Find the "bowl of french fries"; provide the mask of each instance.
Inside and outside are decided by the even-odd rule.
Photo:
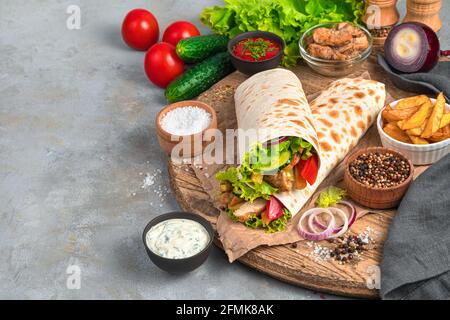
[[[419,95],[398,100],[387,105],[379,114],[377,120],[377,127],[383,147],[390,148],[399,151],[412,161],[413,165],[421,165],[432,164],[450,152],[450,105],[445,103],[445,98],[442,91],[436,99],[430,98],[425,95]]]

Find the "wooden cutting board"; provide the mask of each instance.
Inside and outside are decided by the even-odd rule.
[[[242,256],[239,260],[243,264],[283,281],[317,291],[346,296],[369,298],[379,298],[379,291],[375,288],[369,288],[367,283],[377,276],[376,267],[380,264],[382,257],[383,244],[386,238],[389,225],[395,214],[395,210],[387,210],[380,213],[366,215],[357,221],[351,228],[351,234],[359,234],[369,230],[371,234],[376,240],[375,247],[362,253],[362,260],[355,264],[340,264],[334,259],[324,260],[318,260],[316,255],[312,254],[315,245],[307,241],[298,242],[296,248],[292,245],[266,246],[259,247]],[[210,202],[209,195],[204,191],[201,183],[190,165],[175,165],[169,159],[168,166],[171,186],[178,202],[183,210],[197,213],[211,222],[215,228],[218,211]],[[206,102],[216,109],[220,129],[229,128],[229,124],[221,122],[220,111],[224,108],[234,108],[233,94],[236,87],[248,77],[236,71],[222,80],[200,96],[199,100]],[[302,63],[292,70],[301,80],[306,95],[311,95],[321,91],[329,83],[336,79],[322,76],[314,72]],[[377,66],[375,56],[371,56],[360,69],[358,73],[369,71],[371,78],[385,83],[388,91],[392,98],[397,99],[412,95],[394,87],[383,70]],[[378,135],[374,124],[361,140],[357,147],[367,146],[368,135]],[[317,244],[325,247],[328,242],[322,241]],[[220,248],[220,241],[216,239],[216,243]]]

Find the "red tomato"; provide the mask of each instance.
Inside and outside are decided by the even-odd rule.
[[[301,163],[302,166],[301,171],[301,176],[311,185],[313,185],[316,180],[318,171],[318,156],[313,154],[311,157],[306,160],[302,160]]]
[[[182,39],[194,36],[199,36],[200,34],[199,30],[197,29],[195,25],[187,21],[177,21],[168,26],[164,32],[163,37],[163,42],[171,43],[172,45],[176,46],[178,42]]]
[[[168,43],[160,42],[151,47],[146,54],[144,67],[147,76],[151,82],[160,87],[164,88],[173,80],[178,76],[184,72],[184,62],[178,57],[174,46]]]
[[[152,13],[144,9],[134,9],[127,14],[122,25],[122,36],[124,41],[128,46],[137,50],[146,51],[159,40],[159,28],[157,20]]]
[[[266,208],[265,212],[262,213],[261,218],[266,225],[272,221],[279,218],[283,215],[283,206],[280,201],[276,198],[272,196],[271,195],[270,200],[267,201]]]

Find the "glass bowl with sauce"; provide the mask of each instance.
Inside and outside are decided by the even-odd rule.
[[[283,39],[271,32],[259,31],[243,32],[230,40],[228,44],[228,51],[231,56],[234,67],[241,72],[245,74],[250,75],[263,71],[276,68],[280,65],[282,58],[285,45]]]
[[[362,51],[358,54],[342,60],[326,59],[314,56],[308,52],[308,46],[316,29],[322,28],[332,29],[337,27],[341,23],[325,23],[314,26],[304,32],[299,41],[299,45],[300,55],[311,68],[319,74],[331,77],[341,77],[353,73],[365,62],[372,52],[373,44],[373,37],[369,31],[361,26],[348,22],[345,23],[352,26],[364,34],[367,40],[367,48]]]
[[[145,228],[143,234],[143,242],[150,260],[161,269],[171,273],[182,273],[189,272],[199,267],[206,260],[209,255],[214,237],[214,231],[208,221],[196,214],[185,212],[170,212],[159,216],[150,221]]]

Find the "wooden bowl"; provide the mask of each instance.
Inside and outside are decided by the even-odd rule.
[[[360,150],[349,156],[345,163],[344,184],[348,194],[352,199],[360,204],[370,208],[379,209],[384,209],[396,207],[400,202],[412,182],[414,173],[414,167],[411,161],[399,152],[394,150],[382,147],[372,147]],[[357,181],[350,173],[349,168],[350,163],[363,153],[375,153],[373,152],[385,153],[389,152],[407,161],[410,167],[410,174],[408,178],[400,184],[389,188],[376,188],[365,185]]]
[[[217,116],[215,110],[209,105],[200,101],[192,100],[187,100],[171,104],[163,108],[158,114],[155,120],[155,126],[159,143],[161,148],[167,155],[178,156],[185,158],[194,157],[202,153],[206,146],[213,141],[213,138],[206,139],[205,134],[206,131],[212,129],[217,129]],[[207,128],[200,132],[190,135],[178,136],[180,135],[174,135],[164,130],[161,126],[161,119],[169,112],[180,107],[186,107],[189,106],[198,107],[207,111],[211,116],[211,122]],[[180,145],[181,152],[172,155],[172,151],[176,145]]]

